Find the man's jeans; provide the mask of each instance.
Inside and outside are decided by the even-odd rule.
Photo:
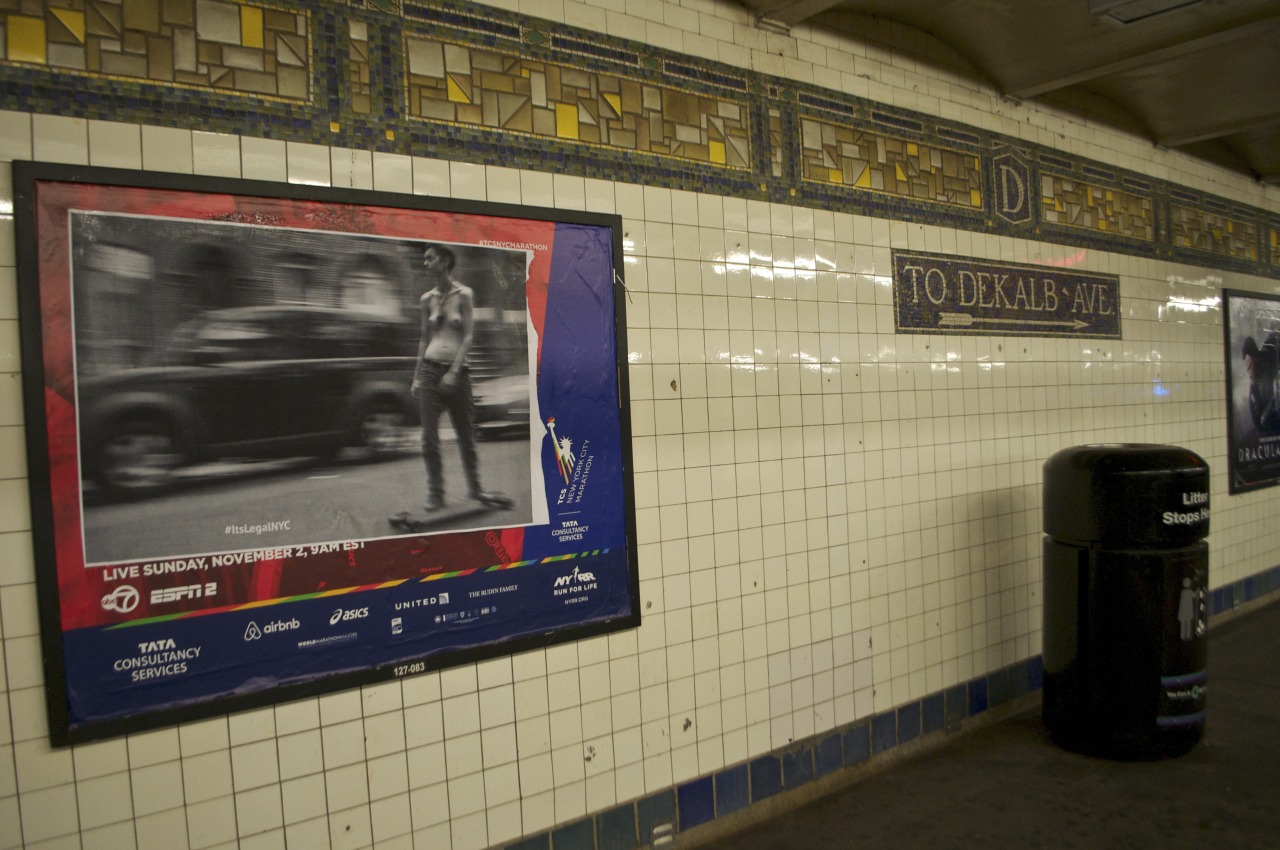
[[[422,451],[427,473],[427,498],[443,499],[445,489],[440,449],[439,420],[442,412],[447,410],[457,438],[470,495],[481,493],[474,433],[474,404],[468,368],[464,366],[458,371],[452,391],[442,391],[439,383],[448,370],[448,365],[433,361],[423,360],[419,368],[419,405],[422,429]]]

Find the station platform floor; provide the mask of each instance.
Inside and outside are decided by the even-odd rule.
[[[1040,716],[1039,703],[920,751],[810,803],[705,842],[678,841],[681,849],[694,846],[708,850],[776,850],[842,848],[953,850],[1012,848],[1019,850],[1106,850],[1112,848],[1179,850],[1280,848],[1280,603],[1272,602],[1210,626],[1207,713],[1204,738],[1186,755],[1158,761],[1114,761],[1067,752],[1051,742]]]

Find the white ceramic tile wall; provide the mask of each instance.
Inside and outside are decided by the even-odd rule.
[[[62,750],[48,748],[26,491],[12,220],[0,218],[0,773],[0,849],[15,847],[355,847],[482,848],[550,828],[966,680],[1040,652],[1040,465],[1055,449],[1087,441],[1177,442],[1202,454],[1214,467],[1211,585],[1220,586],[1280,564],[1269,494],[1226,495],[1221,288],[1278,291],[1273,281],[1001,237],[621,183],[218,134],[0,112],[0,160],[28,158],[417,193],[618,213],[624,220],[642,626],[637,630],[353,691]],[[510,0],[496,5],[954,118],[1279,211],[1276,192],[1057,114],[1010,104],[946,71],[932,71],[893,49],[904,36],[890,28],[875,40],[851,41],[799,30],[789,40],[755,30],[742,8],[699,0],[679,4]],[[1062,263],[1122,276],[1123,341],[894,335],[889,250],[902,247],[1015,262]],[[13,190],[6,170],[0,182],[6,206]]]

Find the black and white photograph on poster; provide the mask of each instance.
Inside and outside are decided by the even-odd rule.
[[[14,171],[14,235],[30,497],[50,742],[62,746],[242,710],[636,627],[641,619],[629,420],[621,218],[609,215],[356,190],[16,161]],[[558,499],[566,476],[591,491],[568,509]]]
[[[531,438],[538,424],[525,284],[529,254],[523,250],[236,222],[81,212],[70,215],[75,367],[86,564],[107,563],[484,527],[486,511],[500,505],[506,527],[545,520],[540,467]]]
[[[1228,290],[1224,293],[1226,322],[1224,328],[1227,382],[1229,455],[1229,493],[1236,494],[1280,484],[1280,297]]]

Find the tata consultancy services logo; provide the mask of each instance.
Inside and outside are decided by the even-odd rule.
[[[101,598],[101,606],[104,610],[122,613],[128,613],[134,610],[139,604],[140,594],[134,587],[127,585],[122,585]]]

